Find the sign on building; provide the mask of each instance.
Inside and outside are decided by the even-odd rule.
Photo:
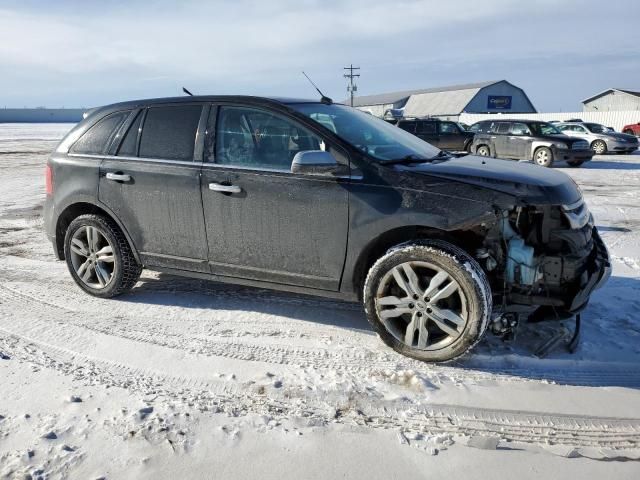
[[[512,96],[498,96],[488,95],[488,101],[487,108],[490,110],[510,110],[512,106]]]

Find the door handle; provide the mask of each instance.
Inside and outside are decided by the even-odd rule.
[[[130,182],[131,180],[131,176],[127,174],[109,172],[107,173],[106,174],[106,179],[114,181],[126,182]]]
[[[241,187],[240,187],[236,185],[227,185],[216,183],[209,183],[209,189],[213,191],[221,192],[226,193],[241,193],[242,191]]]

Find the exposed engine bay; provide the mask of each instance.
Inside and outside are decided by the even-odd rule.
[[[488,274],[494,296],[494,318],[501,320],[493,327],[509,329],[524,317],[531,321],[571,318],[585,307],[591,292],[606,281],[610,273],[608,254],[594,226],[593,218],[584,202],[582,200],[570,205],[519,206],[507,211],[497,212],[497,221],[486,232],[482,247],[476,251],[476,258]]]

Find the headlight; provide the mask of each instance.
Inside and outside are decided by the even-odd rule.
[[[567,144],[563,143],[554,143],[553,146],[560,149],[567,149],[569,148]]]

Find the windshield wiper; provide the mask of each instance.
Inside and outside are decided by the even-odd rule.
[[[389,165],[396,164],[400,164],[421,163],[431,161],[431,159],[417,156],[414,154],[410,154],[401,158],[386,160],[379,162],[382,164]]]

